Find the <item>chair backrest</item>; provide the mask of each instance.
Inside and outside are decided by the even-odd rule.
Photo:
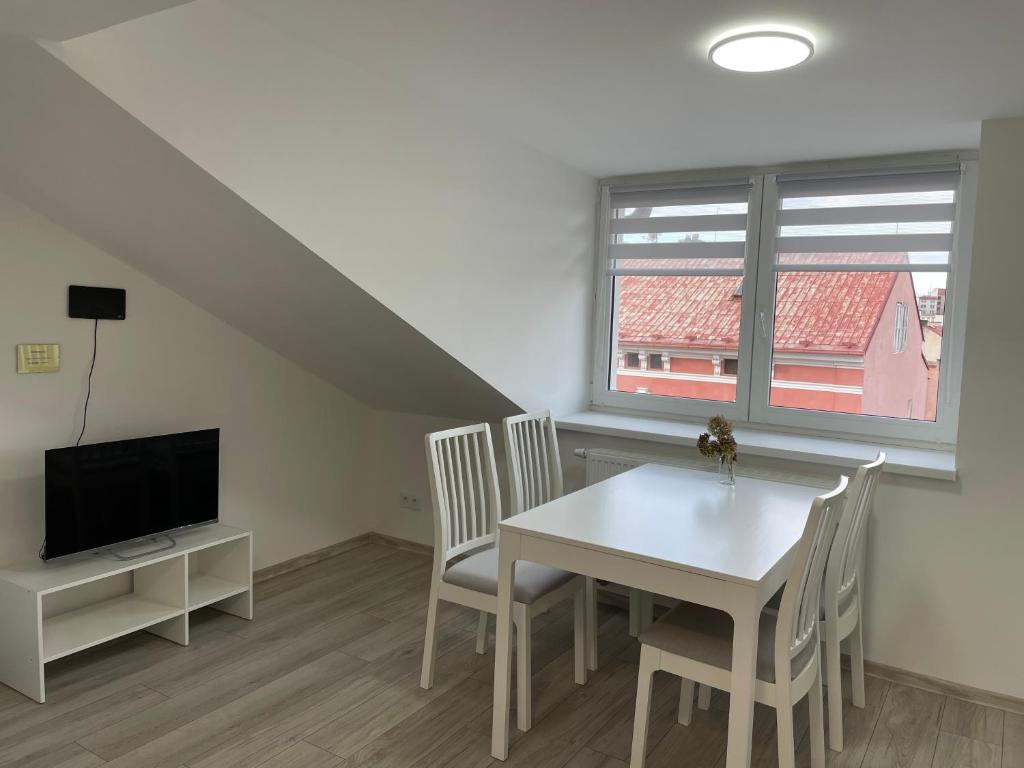
[[[858,588],[859,572],[864,547],[867,522],[872,506],[876,486],[883,469],[886,457],[885,452],[879,452],[875,460],[865,465],[860,466],[850,486],[845,507],[838,526],[834,543],[828,559],[825,578],[825,611],[837,616],[839,607],[853,589]]]
[[[777,682],[789,678],[782,672],[791,668],[792,660],[811,644],[816,652],[818,640],[817,630],[822,586],[825,567],[845,501],[848,479],[843,475],[835,490],[814,498],[783,594],[777,620],[775,657]]]
[[[503,422],[506,453],[509,470],[511,513],[517,514],[559,497],[563,495],[563,481],[555,425],[549,410],[505,418]]]
[[[435,522],[435,570],[439,575],[452,558],[493,544],[496,539],[497,521],[501,519],[500,500],[498,492],[496,465],[489,427],[486,423],[426,434],[425,441]]]

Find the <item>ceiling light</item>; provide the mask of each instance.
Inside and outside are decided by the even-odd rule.
[[[793,67],[809,59],[814,51],[814,39],[811,34],[800,29],[785,27],[762,27],[731,31],[720,37],[710,46],[709,55],[711,61],[722,68],[744,72],[768,72]]]

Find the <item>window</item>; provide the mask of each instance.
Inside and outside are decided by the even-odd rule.
[[[657,354],[657,363],[647,365],[647,371],[659,371],[654,376],[610,368],[607,379],[609,392],[633,395],[643,391],[656,397],[735,404],[738,383],[721,379],[718,360],[723,352],[737,354],[741,341],[742,299],[732,298],[747,274],[748,211],[753,185],[748,179],[729,184],[689,189],[627,190],[611,192],[607,272],[614,303],[616,331],[608,355],[614,359],[619,348],[653,344],[668,351]],[[723,290],[731,300],[722,303]]]
[[[913,439],[954,442],[961,352],[949,338],[962,339],[963,299],[954,295],[957,273],[965,280],[969,246],[968,207],[973,183],[971,162],[940,167],[829,174],[769,174],[709,185],[602,187],[607,240],[601,245],[605,271],[598,316],[607,333],[596,334],[594,404],[702,417],[716,412],[741,421]],[[631,365],[628,348],[658,347],[659,353],[647,353],[647,366]]]
[[[639,353],[635,352],[627,352],[625,355],[625,367],[632,369],[640,369],[640,360]]]
[[[906,351],[907,346],[908,326],[909,314],[907,304],[903,302],[897,302],[895,308],[894,330],[893,349],[894,353],[902,353]]]

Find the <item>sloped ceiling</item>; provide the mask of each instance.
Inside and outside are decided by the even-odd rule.
[[[374,408],[422,414],[492,420],[520,410],[514,403],[351,281],[37,45],[20,37],[0,37],[0,181],[6,192],[118,258],[143,271],[205,309]]]
[[[468,101],[442,100],[397,78],[318,47],[250,12],[249,3],[200,0],[48,48],[123,108],[402,319],[524,409],[580,410],[589,395],[590,324],[594,284],[595,178],[523,144]],[[295,3],[296,14],[306,13],[305,4]]]
[[[191,1],[187,0],[0,0],[0,32],[51,41],[61,41],[80,36]]]

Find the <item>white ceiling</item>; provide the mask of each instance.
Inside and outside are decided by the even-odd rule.
[[[982,5],[955,0],[870,0],[811,2],[744,0],[412,0],[230,0],[236,6],[309,43],[383,74],[391,74],[457,110],[467,109],[489,121],[493,128],[597,176],[669,169],[778,162],[977,146],[980,119],[1024,113],[1024,1],[987,0]],[[726,29],[758,21],[796,24],[811,30],[818,39],[818,53],[809,63],[788,72],[746,76],[719,70],[706,63],[707,42]]]
[[[597,176],[669,169],[768,163],[977,146],[980,120],[1024,113],[1024,89],[1018,80],[1024,67],[1024,1],[988,0],[981,5],[952,0],[869,0],[818,2],[743,0],[428,0],[227,0],[236,10],[251,13],[306,44],[404,82],[418,92],[527,145]],[[706,63],[707,44],[714,36],[730,28],[760,21],[802,25],[817,35],[819,51],[812,61],[790,72],[750,75],[723,72]],[[63,39],[185,2],[177,0],[0,0],[0,29],[51,39]],[[214,6],[213,0],[195,0],[193,7]]]

